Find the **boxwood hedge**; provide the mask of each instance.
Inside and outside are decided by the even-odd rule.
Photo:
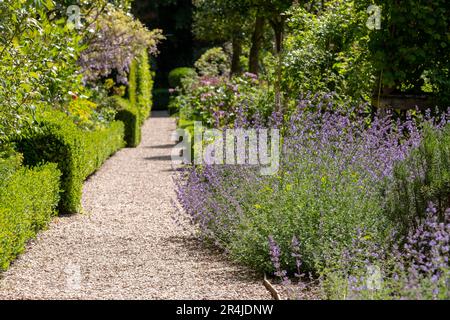
[[[124,146],[124,126],[122,122],[113,122],[109,126],[93,131],[85,131],[79,128],[63,113],[52,111],[37,116],[37,121],[40,129],[28,132],[16,141],[17,150],[24,155],[24,164],[28,166],[36,166],[44,162],[56,163],[62,173],[61,184],[61,199],[59,205],[60,213],[75,213],[81,210],[82,185],[85,179],[91,174],[95,172],[108,157]]]
[[[114,104],[117,111],[116,120],[124,122],[125,128],[125,138],[126,146],[131,148],[136,147],[140,144],[141,138],[141,129],[139,112],[136,107],[133,106],[129,100],[116,96],[111,98],[112,100],[112,104]]]
[[[32,169],[26,168],[18,168],[12,173],[12,167],[9,167],[9,175],[3,177],[0,181],[0,270],[5,270],[16,256],[23,251],[25,245],[28,240],[36,235],[37,231],[45,227],[55,213],[56,208],[59,200],[59,186],[60,172],[57,168],[57,164],[47,164]]]
[[[152,75],[150,69],[149,59],[147,51],[143,51],[138,58],[137,81],[137,88],[136,95],[137,99],[136,101],[138,110],[140,111],[141,119],[141,124],[149,117],[152,107],[152,98],[153,82]]]

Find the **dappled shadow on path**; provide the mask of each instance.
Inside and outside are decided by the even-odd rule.
[[[170,149],[175,147],[177,145],[173,144],[165,144],[163,145],[149,146],[145,146],[142,148],[153,149]]]
[[[145,157],[144,160],[153,161],[171,161],[172,159],[173,158],[169,155],[163,155],[159,156],[155,156],[149,157]]]
[[[253,284],[260,281],[262,287],[262,275],[243,267],[227,258],[223,251],[211,245],[206,244],[194,236],[178,235],[169,237],[166,239],[175,246],[179,248],[180,252],[184,252],[190,259],[198,261],[199,264],[203,264],[205,269],[206,267],[204,276],[217,277],[222,277],[227,278],[230,283],[237,282],[244,284]]]

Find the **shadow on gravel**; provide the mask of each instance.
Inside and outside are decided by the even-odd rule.
[[[163,155],[165,156],[160,156],[146,157],[143,159],[150,161],[171,161],[172,159],[173,158],[169,155]]]
[[[218,262],[223,264],[225,270],[218,270],[218,273],[225,271],[229,275],[232,280],[241,282],[252,283],[261,280],[261,275],[259,275],[255,272],[245,268],[232,261],[226,257],[223,251],[211,245],[208,245],[196,238],[191,236],[173,236],[166,239],[177,246],[190,256],[195,257],[202,255],[209,257],[212,263]]]
[[[169,114],[168,111],[152,111],[151,116],[153,118],[169,118]]]
[[[171,149],[175,147],[177,145],[171,144],[167,144],[165,145],[150,146],[146,146],[143,148],[152,149]]]

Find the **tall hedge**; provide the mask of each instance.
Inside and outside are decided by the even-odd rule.
[[[137,97],[136,103],[139,110],[141,114],[141,118],[142,124],[150,115],[152,104],[152,98],[153,82],[152,75],[150,69],[149,59],[147,51],[143,51],[138,58],[137,81],[137,89],[136,93]]]
[[[133,106],[129,100],[117,96],[111,97],[111,98],[116,110],[118,110],[116,116],[116,120],[124,122],[125,128],[125,138],[126,146],[132,148],[136,147],[140,144],[141,138],[141,122],[139,112],[135,106]]]
[[[137,102],[137,90],[138,82],[137,84],[138,78],[138,61],[137,59],[133,59],[131,65],[130,64],[130,69],[128,77],[128,84],[127,97],[130,102],[133,106],[136,106]]]
[[[34,237],[39,230],[46,227],[51,218],[56,212],[55,210],[59,200],[59,186],[60,172],[57,168],[57,164],[48,164],[31,169],[25,168],[20,168],[10,176],[0,182],[0,270],[5,270],[16,256],[23,251],[26,243],[29,239]]]
[[[75,213],[81,211],[82,186],[84,181],[90,174],[94,173],[109,156],[124,146],[124,126],[122,122],[113,122],[107,127],[93,131],[85,131],[78,128],[64,113],[48,112],[38,116],[39,130],[29,132],[17,141],[17,150],[24,155],[24,165],[35,166],[43,162],[57,163],[59,169],[62,173],[61,187],[62,187],[59,209],[62,213]]]

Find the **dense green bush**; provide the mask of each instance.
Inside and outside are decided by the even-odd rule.
[[[450,40],[448,31],[450,26],[450,7],[447,0],[405,0],[400,2],[395,0],[377,1],[382,8],[381,23],[381,29],[371,34],[370,39],[370,49],[371,59],[375,65],[377,75],[383,88],[411,93],[421,93],[424,89],[424,85],[428,86],[428,91],[434,93],[437,99],[447,107],[449,102],[450,82]],[[354,2],[358,4],[361,10],[365,10],[372,1],[364,0],[358,0]]]
[[[292,10],[288,23],[289,32],[286,38],[286,51],[284,63],[282,84],[284,93],[295,100],[301,93],[309,92],[317,93],[334,91],[342,102],[348,103],[350,101],[371,101],[375,85],[374,69],[370,62],[368,43],[370,31],[365,24],[367,16],[364,10],[359,10],[349,1],[331,1],[320,14],[311,13],[301,7]]]
[[[181,87],[182,85],[182,79],[189,77],[191,78],[196,76],[197,74],[194,68],[183,67],[174,69],[169,73],[168,77],[169,87],[174,88]]]
[[[1,187],[3,182],[5,181],[21,166],[22,162],[22,157],[20,154],[16,153],[12,150],[4,148],[6,149],[2,151],[0,151],[0,189]]]
[[[0,181],[0,270],[6,269],[11,261],[20,253],[22,252],[27,241],[36,235],[37,231],[46,226],[50,219],[54,215],[59,199],[59,182],[60,174],[56,164],[49,164],[31,169],[25,168],[19,169],[7,179]]]
[[[200,58],[199,58],[195,64],[195,66],[201,76],[209,76],[213,77],[218,76],[225,76],[229,74],[230,68],[230,63],[229,58],[222,48],[218,47],[207,50]]]
[[[83,181],[91,174],[112,154],[123,146],[124,126],[122,122],[113,122],[109,126],[99,128],[93,131],[86,131],[79,129],[64,113],[46,112],[37,116],[37,121],[39,129],[28,132],[16,142],[17,150],[24,154],[24,165],[36,166],[43,162],[57,163],[62,175],[61,187],[62,191],[59,209],[64,213],[74,213],[80,211]]]
[[[141,119],[140,117],[141,125],[150,115],[152,104],[152,98],[153,82],[152,75],[150,70],[149,57],[147,51],[143,51],[138,58],[137,81],[136,101],[138,110],[140,111]]]
[[[124,122],[125,128],[125,138],[126,146],[131,148],[136,147],[140,144],[141,138],[141,133],[140,118],[139,111],[126,99],[116,96],[110,98],[114,104],[117,111],[116,116],[116,120]]]
[[[137,89],[138,83],[137,85],[138,78],[138,74],[137,76],[138,70],[138,61],[134,58],[131,64],[128,76],[128,82],[127,97],[130,102],[133,106],[136,106],[137,100]]]
[[[413,151],[408,159],[397,164],[394,171],[393,182],[386,191],[388,202],[387,209],[391,217],[407,230],[425,218],[425,214],[430,202],[435,205],[440,217],[444,217],[444,213],[450,206],[450,124],[440,130],[430,128],[426,128],[423,140],[420,146]]]

